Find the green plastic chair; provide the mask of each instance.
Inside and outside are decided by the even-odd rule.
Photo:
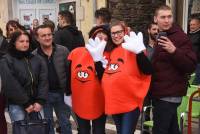
[[[141,119],[141,134],[144,132],[148,132],[151,131],[152,127],[153,129],[153,121],[151,118],[149,121],[145,121],[145,111],[146,113],[147,109],[151,109],[150,110],[152,113],[153,106],[144,106],[142,110]],[[144,127],[148,127],[150,130],[144,128]]]
[[[189,97],[187,96],[183,96],[182,101],[180,105],[177,109],[177,114],[179,127],[182,134],[184,126],[186,126],[186,121],[187,113],[188,105]]]
[[[181,133],[182,132],[184,127],[185,125],[186,127],[186,120],[187,118],[189,97],[190,97],[192,93],[198,89],[198,86],[194,85],[191,85],[188,87],[187,94],[186,96],[183,96],[182,101],[180,105],[177,110],[178,123],[180,128]],[[148,106],[143,108],[143,112],[141,118],[141,129],[142,133],[144,131],[149,131],[143,128],[145,127],[149,127],[151,130],[153,126],[153,120],[148,121],[144,121],[144,112],[145,112],[147,108],[152,108],[150,109],[154,108],[152,106]],[[200,103],[198,102],[193,102],[192,105],[193,106],[192,111],[192,118],[199,118],[200,116]]]
[[[188,87],[187,95],[183,97],[182,103],[181,104],[178,108],[177,112],[179,116],[178,117],[179,124],[180,128],[180,130],[183,130],[184,126],[186,126],[187,123],[186,122],[187,117],[189,109],[189,98],[193,92],[197,91],[198,90],[198,86],[194,85],[190,85],[190,87]],[[200,102],[193,101],[192,104],[192,110],[191,117],[194,118],[199,118],[199,123],[200,121]]]
[[[177,110],[178,123],[180,128],[181,133],[182,132],[184,127],[186,124],[186,117],[187,117],[186,115],[188,107],[188,102],[189,98],[188,96],[184,96],[180,105]],[[145,121],[144,120],[144,113],[148,108],[152,108],[150,109],[154,108],[151,106],[147,106],[143,108],[143,110],[141,118],[141,133],[145,131],[150,131],[143,128],[146,127],[148,127],[150,130],[151,131],[153,127],[153,120]]]
[[[191,114],[192,118],[196,118],[200,117],[200,102],[194,102],[196,101],[192,102],[192,116]],[[188,87],[187,96],[190,97],[191,95],[191,94],[197,90],[198,90],[198,86],[194,85],[190,85],[189,89]],[[188,113],[188,108],[187,111]]]

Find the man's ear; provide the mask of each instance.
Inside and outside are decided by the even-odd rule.
[[[150,30],[149,27],[147,31],[148,33],[149,34],[150,34]]]
[[[157,23],[157,19],[155,15],[154,18],[154,22]]]

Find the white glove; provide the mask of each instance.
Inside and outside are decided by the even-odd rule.
[[[100,61],[102,62],[103,66],[103,67],[107,65],[106,64],[109,62],[103,57],[103,53],[106,45],[106,41],[102,40],[100,40],[97,36],[94,41],[91,37],[89,40],[87,45],[86,43],[86,49],[88,50],[92,57],[95,62]]]
[[[71,96],[66,96],[65,94],[64,99],[64,103],[69,106],[72,107],[72,103]]]
[[[104,56],[102,60],[101,60],[103,68],[106,68],[108,63],[108,61],[105,56]]]
[[[122,43],[122,47],[125,49],[134,53],[137,54],[141,52],[146,49],[143,42],[143,36],[141,32],[139,32],[136,36],[136,33],[134,32],[130,32],[130,36],[126,35],[124,37],[124,41],[126,42]]]

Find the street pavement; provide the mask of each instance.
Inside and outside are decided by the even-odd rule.
[[[107,119],[106,128],[106,134],[116,134],[116,129],[112,119],[110,118],[112,117],[108,117]],[[192,134],[200,134],[200,128],[199,123],[200,123],[199,121],[200,119],[193,119],[192,128]],[[8,126],[8,134],[12,134],[11,122],[9,116],[7,112],[5,112],[5,114]],[[70,117],[70,122],[71,120],[73,134],[77,134],[77,129],[76,124],[72,117]],[[134,134],[139,134],[142,132],[138,129],[140,129],[140,121],[138,121],[137,129]],[[184,129],[184,134],[187,134],[187,126],[185,126]],[[56,120],[55,113],[54,115],[54,116]],[[56,134],[58,134],[57,132]]]

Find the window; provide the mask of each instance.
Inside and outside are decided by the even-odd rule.
[[[37,0],[37,3],[56,3],[56,0]]]
[[[56,0],[18,0],[19,2],[19,4],[37,4],[35,3],[41,4],[54,3],[56,3]]]
[[[36,2],[36,0],[19,0],[19,4],[35,4]]]

